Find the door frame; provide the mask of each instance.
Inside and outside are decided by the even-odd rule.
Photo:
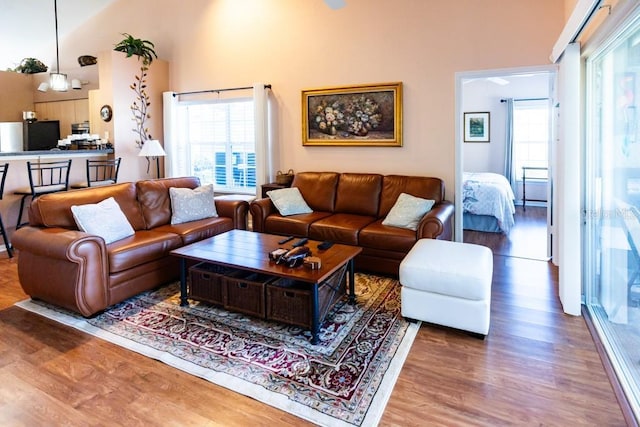
[[[464,154],[462,138],[463,134],[462,111],[464,88],[463,82],[467,80],[494,77],[512,76],[525,74],[550,73],[549,96],[551,105],[550,114],[554,115],[557,96],[556,91],[556,84],[558,68],[556,65],[509,68],[459,72],[455,72],[455,194],[454,201],[456,208],[454,214],[454,239],[459,242],[463,242],[463,221],[462,196]],[[553,168],[555,161],[554,151],[551,147],[557,139],[556,132],[555,120],[550,116],[550,134],[549,181],[547,188],[548,199],[547,220],[548,231],[547,236],[547,252],[550,257],[554,252],[551,246],[551,237],[554,233],[554,220],[551,215],[553,211],[552,206],[553,196],[552,192],[554,179]]]

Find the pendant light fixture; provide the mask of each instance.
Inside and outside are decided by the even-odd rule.
[[[55,28],[56,52],[56,73],[50,73],[50,88],[55,91],[67,91],[68,85],[67,79],[67,75],[60,73],[59,56],[58,24],[57,5],[57,0],[54,0],[54,6]]]

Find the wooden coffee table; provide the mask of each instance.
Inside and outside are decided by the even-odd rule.
[[[284,244],[279,244],[283,236],[240,230],[232,230],[175,250],[170,253],[180,258],[180,274],[181,306],[188,306],[188,291],[187,286],[188,260],[213,264],[218,266],[259,273],[306,283],[310,286],[312,317],[311,328],[313,345],[317,343],[320,323],[318,288],[329,280],[335,279],[334,274],[344,274],[345,266],[348,273],[348,304],[355,304],[354,258],[362,251],[361,247],[339,244],[335,244],[329,249],[322,251],[316,248],[320,241],[309,240],[306,245],[311,249],[312,255],[321,258],[321,269],[314,270],[303,266],[292,268],[285,265],[279,265],[269,259],[269,253],[279,247],[289,249],[300,239],[296,238]]]

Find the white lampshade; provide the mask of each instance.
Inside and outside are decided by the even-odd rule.
[[[49,88],[49,84],[46,82],[41,82],[38,87],[37,90],[41,92],[47,92]]]
[[[71,85],[72,89],[79,90],[82,88],[82,82],[78,79],[72,79],[71,81]]]
[[[166,153],[158,140],[147,140],[142,147],[138,155],[138,156],[151,157],[155,157],[166,156]]]
[[[67,91],[68,86],[66,74],[56,73],[50,73],[50,86],[52,90],[57,91]]]

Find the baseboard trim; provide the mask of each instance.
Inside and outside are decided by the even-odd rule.
[[[626,422],[627,426],[634,427],[640,427],[627,397],[607,353],[598,333],[593,323],[593,320],[586,306],[582,305],[582,314],[588,329],[591,335],[607,376],[609,380]]]

